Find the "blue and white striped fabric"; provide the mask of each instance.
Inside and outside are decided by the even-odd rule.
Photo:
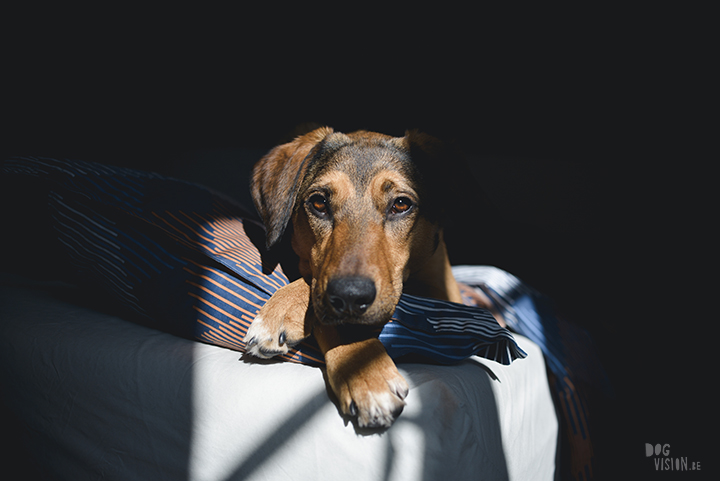
[[[261,256],[248,237],[246,229],[253,222],[248,211],[222,195],[198,185],[145,172],[85,162],[39,158],[14,158],[3,163],[3,174],[34,178],[48,186],[49,218],[36,217],[42,222],[51,221],[58,239],[75,269],[75,279],[86,287],[110,293],[123,306],[152,326],[182,336],[241,351],[245,348],[243,338],[257,312],[276,290],[289,282],[279,267],[269,273],[264,271]],[[480,308],[403,295],[392,319],[379,333],[379,338],[394,359],[411,353],[442,364],[454,363],[473,355],[479,355],[506,365],[526,355],[518,347],[509,331],[499,326],[490,313]],[[323,357],[311,337],[283,356],[285,360],[313,365],[323,365]]]
[[[481,308],[403,294],[397,306],[391,322],[386,325],[380,335],[381,340],[392,357],[396,358],[411,354],[420,355],[437,362],[448,363],[458,362],[468,357],[467,352],[507,365],[513,359],[526,357],[525,353],[516,345],[509,331],[501,327],[489,311]],[[437,355],[437,340],[441,335],[443,346],[452,347],[445,350],[442,356]]]

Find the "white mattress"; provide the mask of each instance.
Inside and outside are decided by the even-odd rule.
[[[0,284],[0,352],[3,393],[7,403],[30,429],[29,446],[43,467],[60,479],[277,480],[380,480],[553,479],[555,468],[558,424],[547,382],[541,349],[524,337],[516,336],[517,344],[529,355],[507,367],[475,357],[453,367],[402,363],[399,368],[411,386],[405,410],[395,424],[383,433],[361,433],[343,419],[329,399],[320,369],[287,363],[260,364],[240,361],[238,352],[182,339],[137,325],[69,301],[74,291],[64,286],[21,285],[5,275]]]

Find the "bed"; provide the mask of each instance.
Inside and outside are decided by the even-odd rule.
[[[411,386],[406,408],[394,426],[382,433],[363,433],[344,421],[329,398],[320,369],[288,362],[264,363],[242,361],[238,352],[181,338],[129,322],[107,312],[100,306],[88,306],[78,289],[68,284],[40,282],[3,276],[0,294],[2,381],[7,403],[28,429],[27,447],[44,471],[57,479],[189,479],[193,480],[276,479],[378,480],[553,479],[555,469],[558,423],[548,385],[542,353],[536,345],[520,335],[515,338],[528,357],[506,366],[474,356],[454,366],[402,363],[399,368]]]
[[[559,423],[546,370],[547,349],[516,333],[513,339],[525,358],[495,362],[493,355],[473,356],[452,365],[401,363],[399,368],[411,387],[404,412],[391,428],[381,432],[360,430],[341,416],[332,401],[320,368],[293,362],[261,362],[244,357],[232,344],[205,332],[194,341],[160,326],[144,326],[92,286],[104,281],[77,267],[87,282],[70,283],[35,275],[44,269],[41,259],[30,260],[9,248],[5,261],[24,259],[21,269],[4,269],[0,277],[1,375],[3,402],[21,424],[16,434],[42,474],[51,479],[190,479],[194,480],[271,479],[425,480],[446,479],[553,479],[558,459]],[[83,229],[67,219],[87,219],[97,206],[83,210],[87,191],[80,191],[81,204],[70,204],[70,191],[56,190],[52,215],[62,223],[56,235]],[[188,310],[172,288],[172,279],[163,274],[150,283],[154,289],[146,298],[164,298],[161,314],[172,320]],[[192,244],[175,257],[208,254]],[[72,243],[75,261],[88,260],[88,253]],[[55,165],[74,189],[79,177]],[[98,225],[88,236],[97,244],[97,232],[110,229],[110,224]],[[124,189],[102,184],[116,198]],[[133,234],[129,226],[139,218],[135,214],[121,234]],[[131,241],[137,244],[149,231],[142,231]],[[30,216],[25,214],[10,221],[13,226]],[[23,246],[34,258],[39,252]],[[496,278],[500,270],[489,269]]]

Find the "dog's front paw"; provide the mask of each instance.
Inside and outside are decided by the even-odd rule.
[[[309,289],[306,283],[301,279],[279,289],[261,309],[248,330],[244,340],[246,344],[246,352],[255,356],[266,359],[287,353],[290,348],[308,336],[311,326],[306,327],[306,317],[309,301]]]
[[[327,374],[329,382],[338,400],[340,409],[346,415],[357,419],[357,425],[361,428],[389,428],[405,407],[405,399],[409,391],[408,385],[378,339],[368,339],[351,345],[341,346],[326,353]]]
[[[253,322],[248,331],[244,339],[246,346],[246,352],[260,358],[266,359],[287,353],[292,344],[292,339],[288,341],[287,332],[282,324],[279,326],[265,322],[259,314]]]

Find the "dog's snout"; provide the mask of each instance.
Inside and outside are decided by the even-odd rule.
[[[341,277],[330,280],[327,286],[326,294],[329,305],[337,316],[344,317],[363,314],[373,302],[376,296],[376,290],[374,282],[370,278],[357,276],[350,276],[348,277]]]

